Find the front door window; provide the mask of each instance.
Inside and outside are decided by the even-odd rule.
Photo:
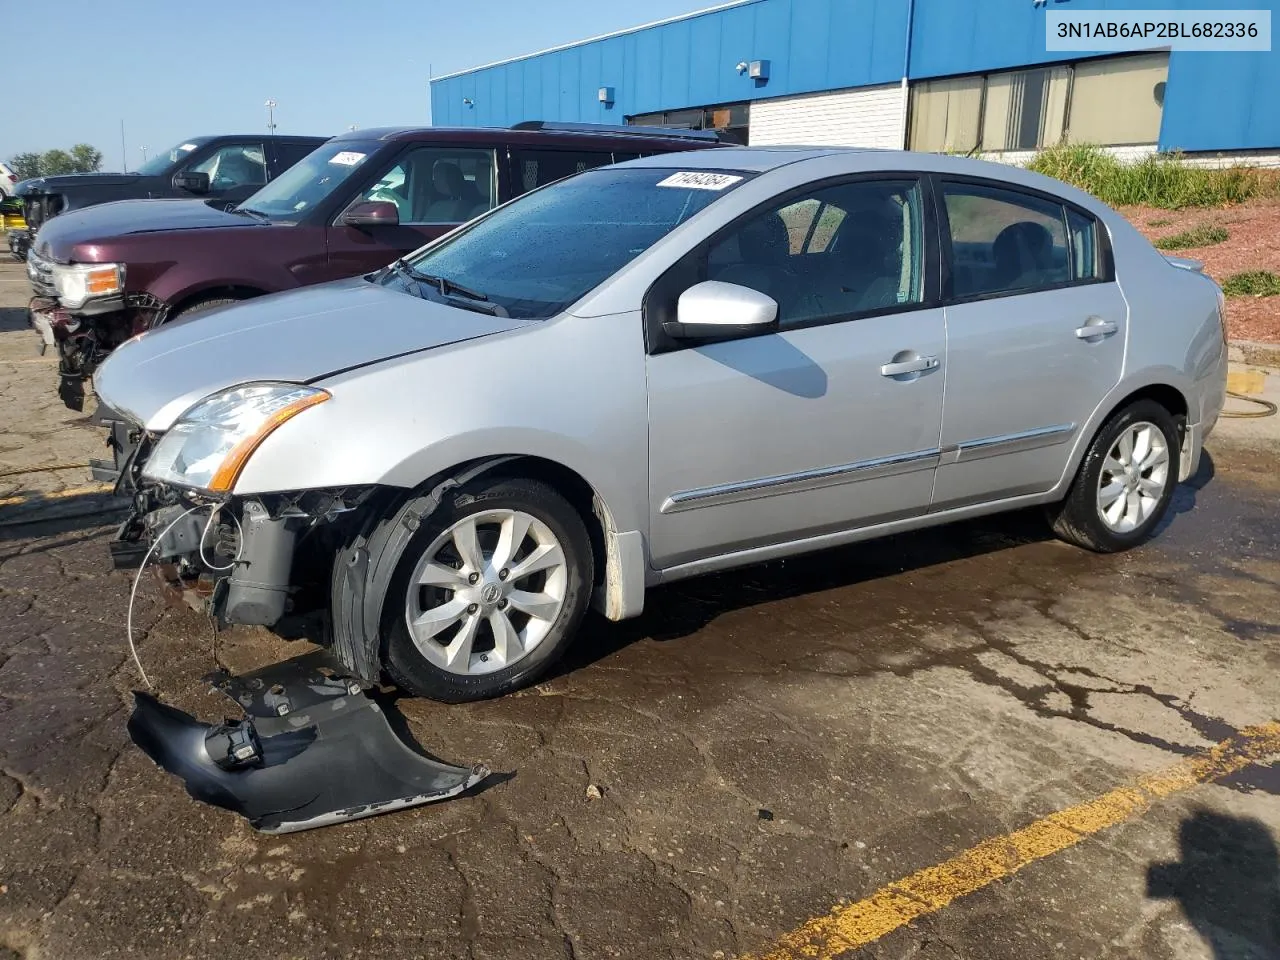
[[[431,147],[422,147],[411,150],[361,195],[362,200],[391,202],[396,206],[401,224],[419,225],[463,223],[493,208],[497,203],[495,158],[493,150]]]

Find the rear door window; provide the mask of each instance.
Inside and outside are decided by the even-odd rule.
[[[277,142],[273,144],[276,160],[272,172],[273,176],[293,166],[307,156],[317,148],[318,144],[310,144],[286,142]]]
[[[992,296],[1032,292],[1092,277],[1092,267],[1083,260],[1072,263],[1065,205],[1042,198],[983,184],[943,182],[942,191],[948,223],[951,254],[951,295],[957,298]],[[1088,244],[1092,251],[1092,233]]]
[[[613,162],[613,152],[569,151],[513,148],[511,152],[513,167],[512,173],[513,195],[519,195],[544,185],[587,170]]]

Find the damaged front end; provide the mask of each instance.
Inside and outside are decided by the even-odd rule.
[[[59,359],[59,396],[68,408],[78,412],[84,409],[85,383],[110,352],[132,337],[164,322],[168,306],[148,293],[133,294],[123,292],[123,266],[116,264],[58,265],[30,249],[26,254],[27,273],[34,293],[28,305],[29,322],[40,338],[39,351],[42,356],[50,347],[57,351]],[[69,303],[59,292],[55,270],[67,272],[81,268],[90,273],[99,269],[103,275],[85,279],[83,293]]]
[[[144,692],[137,692],[129,729],[134,742],[162,768],[182,779],[191,797],[244,815],[257,830],[274,834],[305,829],[447,799],[477,785],[489,771],[442,763],[413,749],[399,737],[372,691],[380,678],[376,659],[355,669],[321,649],[235,678],[224,671],[205,678],[239,705],[244,717],[206,724]],[[164,580],[196,608],[208,613],[218,629],[233,624],[262,625],[285,637],[332,646],[329,596],[337,555],[395,494],[374,486],[239,497],[211,494],[153,480],[142,472],[159,439],[107,410],[100,418],[111,424],[117,494],[129,498],[133,507],[109,546],[116,567],[138,571],[155,564]],[[96,469],[104,477],[110,472],[103,463]]]

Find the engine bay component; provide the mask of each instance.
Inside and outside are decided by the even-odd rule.
[[[353,678],[346,676],[322,650],[235,677],[221,670],[204,678],[242,707],[245,717],[216,724],[204,723],[147,693],[135,690],[135,708],[127,726],[134,743],[162,768],[183,780],[190,797],[242,815],[260,832],[281,835],[452,798],[479,784],[490,773],[482,764],[469,768],[446,764],[415,750],[397,735],[382,708]]]

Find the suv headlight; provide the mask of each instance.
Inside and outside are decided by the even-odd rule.
[[[279,426],[307,408],[331,399],[326,390],[288,383],[264,383],[239,386],[205,398],[186,411],[157,444],[142,468],[142,476],[155,481],[176,484],[218,493],[230,491],[249,456]]]
[[[125,269],[123,264],[110,263],[56,264],[51,265],[52,282],[64,307],[77,308],[90,299],[122,293]]]

